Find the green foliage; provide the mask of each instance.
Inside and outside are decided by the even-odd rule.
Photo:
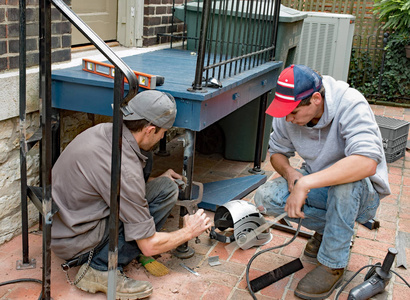
[[[355,49],[353,49],[350,63],[349,84],[360,91],[368,98],[376,98],[385,101],[401,103],[408,103],[410,92],[410,59],[406,57],[404,47],[408,42],[409,38],[402,34],[398,33],[392,33],[385,49],[385,57],[384,61],[383,72],[380,71],[382,67],[381,62],[375,63],[372,67],[372,59],[367,51],[358,57]]]
[[[353,48],[352,50],[349,70],[349,74],[348,83],[353,87],[361,90],[362,93],[364,93],[364,88],[371,81],[373,76],[370,76],[379,70],[379,66],[372,67],[372,58],[368,51],[363,52],[359,52],[357,49]]]
[[[385,29],[392,29],[398,32],[405,33],[409,36],[410,22],[410,0],[375,0],[374,8],[373,11],[379,15],[380,21],[385,22],[382,28]]]
[[[398,96],[410,96],[410,59],[406,57],[405,52],[404,46],[408,43],[408,38],[404,40],[400,34],[392,34],[386,48],[385,64],[384,71],[382,75],[382,84],[381,93],[387,97]]]

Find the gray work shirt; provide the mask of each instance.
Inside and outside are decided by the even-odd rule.
[[[65,259],[69,259],[89,251],[101,241],[104,232],[106,221],[110,213],[111,155],[112,149],[112,123],[103,123],[88,129],[75,138],[62,153],[52,169],[52,196],[59,209],[53,220],[51,248],[58,257]],[[155,224],[153,218],[150,214],[148,204],[145,198],[145,184],[143,170],[147,158],[143,155],[132,133],[124,126],[123,131],[120,202],[120,219],[124,224],[125,239],[129,241],[147,238],[155,234]]]

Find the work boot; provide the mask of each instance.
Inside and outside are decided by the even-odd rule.
[[[313,236],[309,239],[306,245],[304,252],[305,255],[311,257],[316,258],[321,244],[323,235],[316,232],[315,232]]]
[[[117,270],[117,278],[116,299],[140,299],[145,298],[151,295],[153,290],[152,286],[149,282],[143,281],[138,281],[130,278],[124,275],[121,271]],[[76,285],[76,287],[84,291],[92,293],[101,292],[107,293],[108,287],[108,271],[100,271],[89,267],[84,276]],[[76,281],[88,266],[84,263],[79,270],[76,276]]]
[[[303,277],[298,284],[294,294],[299,297],[303,299],[315,300],[324,299],[330,296],[335,289],[340,286],[343,281],[344,268],[338,269],[332,269],[321,264],[318,265],[318,266]]]

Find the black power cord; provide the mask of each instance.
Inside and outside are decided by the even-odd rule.
[[[247,265],[246,272],[246,279],[247,285],[249,292],[254,300],[258,300],[257,299],[251,287],[249,277],[249,273],[250,267],[252,263],[256,257],[268,251],[269,251],[287,246],[295,240],[300,230],[301,224],[302,219],[300,219],[298,225],[295,235],[293,236],[291,240],[284,244],[277,246],[265,249],[259,252],[252,256]],[[380,265],[366,265],[358,270],[340,289],[336,295],[335,300],[339,299],[340,295],[345,288],[363,269],[371,267],[376,268],[376,267],[380,267]],[[389,271],[396,275],[410,288],[410,284],[400,275],[396,272],[392,270]]]
[[[257,299],[251,287],[249,277],[249,273],[250,267],[255,258],[262,254],[269,251],[284,247],[288,245],[293,242],[296,238],[299,232],[301,227],[302,219],[300,219],[298,225],[297,229],[294,236],[293,235],[292,239],[285,243],[281,245],[268,248],[260,251],[252,256],[247,265],[246,272],[246,280],[249,292],[254,300],[258,300]]]
[[[29,278],[20,278],[22,279],[17,279],[4,282],[1,282],[0,285],[1,286],[23,282],[33,282],[37,283],[42,284],[42,281],[37,279]],[[42,298],[42,293],[40,293],[39,300]]]

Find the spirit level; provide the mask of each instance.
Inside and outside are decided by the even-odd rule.
[[[88,59],[83,59],[83,70],[92,73],[114,79],[115,71],[115,66],[105,63]],[[135,71],[133,71],[137,77],[138,81],[140,87],[147,89],[154,89],[158,86],[162,85],[164,82],[164,77],[156,75],[153,75]],[[126,83],[127,81],[126,77],[125,79]]]

